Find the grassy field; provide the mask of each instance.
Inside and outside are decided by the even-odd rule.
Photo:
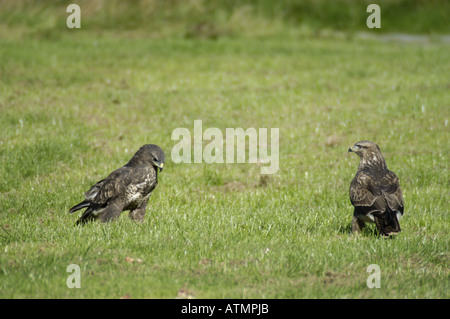
[[[449,93],[450,45],[438,41],[425,44],[388,42],[333,36],[308,36],[293,33],[261,37],[220,37],[214,41],[197,38],[150,38],[88,33],[81,30],[52,38],[2,38],[0,45],[0,298],[356,298],[449,298],[449,174],[448,170],[450,97]],[[124,214],[111,224],[92,223],[84,227],[74,227],[77,216],[66,213],[91,185],[127,162],[141,144],[156,143],[165,150],[167,159],[158,187],[152,195],[144,224],[136,224]],[[348,197],[348,186],[356,171],[359,159],[346,151],[354,142],[368,138],[379,144],[390,169],[399,175],[407,209],[401,223],[403,232],[394,239],[378,238],[372,226],[360,236],[350,234],[350,222],[353,210]],[[280,128],[280,172],[263,177],[257,164],[176,164],[171,161],[172,130],[184,126],[192,132],[195,119],[201,119],[205,128]],[[81,289],[69,289],[66,284],[68,264],[78,264],[81,269]],[[369,264],[381,266],[381,289],[369,289],[366,284]]]

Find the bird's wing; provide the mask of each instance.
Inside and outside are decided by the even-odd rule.
[[[381,192],[383,197],[386,201],[390,209],[394,211],[398,210],[403,208],[403,198],[401,189],[399,185],[399,180],[395,173],[388,171],[383,177],[381,183]]]
[[[134,185],[139,188],[145,187],[146,186],[150,188],[155,186],[156,182],[156,174],[154,178],[149,180],[149,168],[145,166],[138,166],[134,167],[124,166],[113,172],[104,180],[99,182],[98,191],[92,201],[97,204],[105,204],[109,200],[126,193],[130,185]]]
[[[114,171],[105,179],[99,182],[90,189],[87,193],[90,193],[92,197],[91,201],[96,204],[103,204],[107,203],[110,199],[114,198],[124,193],[128,185],[133,182],[133,169],[129,167],[125,166]]]
[[[104,179],[98,182],[94,185],[86,192],[85,191],[84,195],[87,200],[92,200],[97,195],[99,190],[100,190],[106,179]]]
[[[379,184],[373,179],[371,175],[363,171],[359,171],[354,178],[351,183],[350,188],[350,199],[352,204],[356,207],[361,207],[367,213],[371,211],[376,210],[384,212],[386,209],[386,203],[382,196],[379,188]]]

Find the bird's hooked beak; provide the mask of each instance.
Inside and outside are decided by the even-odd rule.
[[[358,145],[356,144],[354,145],[350,147],[349,146],[348,152],[353,152],[359,156],[360,157],[362,157],[363,156],[361,152],[361,147]]]
[[[153,165],[159,168],[160,172],[162,171],[164,167],[164,163],[162,162],[153,161],[153,163],[152,161]]]
[[[362,148],[359,145],[355,144],[353,146],[349,147],[348,152],[354,152],[358,154],[358,151]]]

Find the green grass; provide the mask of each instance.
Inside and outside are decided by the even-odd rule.
[[[182,291],[196,298],[449,298],[449,173],[449,46],[441,43],[407,44],[327,37],[302,37],[294,35],[209,40],[174,38],[158,39],[99,36],[81,31],[54,39],[1,39],[0,54],[0,297],[4,298],[117,298],[127,295],[132,298],[176,298]],[[117,221],[106,225],[97,223],[75,228],[77,216],[67,214],[68,209],[82,199],[83,192],[114,169],[124,165],[132,155],[144,143],[158,143],[166,152],[167,161],[159,184],[151,198],[144,224],[136,224],[124,214]],[[378,142],[390,168],[398,174],[404,192],[406,208],[401,224],[403,232],[395,239],[378,238],[371,228],[359,237],[349,233],[352,210],[347,191],[359,159],[346,152],[350,144],[365,138]],[[192,132],[194,119],[203,119],[203,128],[280,127],[280,172],[264,179],[257,164],[174,164],[170,159],[172,130],[186,126]],[[69,289],[66,285],[68,264],[81,266],[81,289]],[[377,263],[381,270],[381,289],[368,289],[366,267]]]
[[[278,34],[300,29],[303,33],[314,34],[335,30],[347,32],[367,31],[366,20],[370,13],[367,13],[367,6],[375,2],[367,0],[238,0],[229,0],[225,1],[209,0],[79,0],[75,2],[81,7],[82,27],[101,34],[108,33],[127,32],[133,37],[138,33],[148,38],[175,37],[218,39],[222,37],[233,37]],[[66,9],[70,2],[49,0],[16,0],[1,2],[0,19],[0,35],[17,38],[23,37],[60,38],[66,31],[66,20],[68,16]],[[374,33],[448,34],[450,30],[448,19],[450,4],[447,0],[376,0],[381,10],[381,28],[370,30]]]

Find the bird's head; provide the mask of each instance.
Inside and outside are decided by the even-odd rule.
[[[357,154],[361,158],[369,156],[373,154],[380,153],[380,149],[379,149],[378,145],[370,141],[364,140],[366,141],[360,141],[356,143],[348,149],[348,152],[353,152]]]
[[[363,140],[365,141],[360,141],[356,143],[348,149],[348,152],[353,152],[357,154],[361,158],[361,162],[360,166],[362,167],[368,165],[373,166],[377,166],[385,168],[385,162],[378,145],[371,141]]]
[[[148,165],[149,163],[157,169],[161,171],[163,170],[165,161],[165,155],[163,151],[159,146],[152,144],[148,144],[141,147],[132,158],[129,163],[133,165]]]
[[[156,146],[152,151],[151,153],[152,157],[152,164],[161,171],[163,170],[165,161],[165,155],[162,149],[159,147],[155,145]]]

